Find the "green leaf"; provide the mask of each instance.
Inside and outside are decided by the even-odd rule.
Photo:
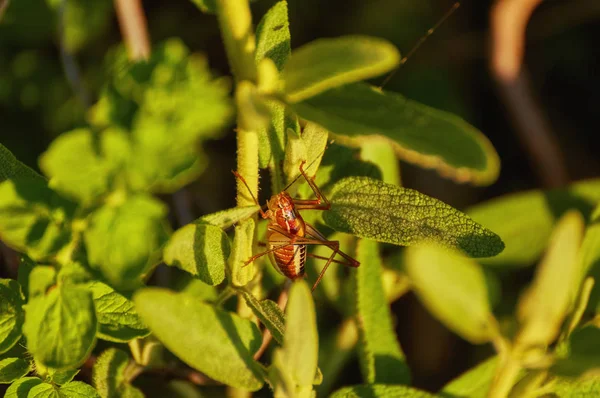
[[[256,205],[252,205],[254,206],[237,207],[202,216],[198,221],[216,226],[223,229],[226,229],[243,220],[252,216],[257,213],[260,207]]]
[[[0,361],[0,383],[10,383],[25,376],[31,369],[31,363],[25,359],[19,358],[6,358],[1,360]]]
[[[492,266],[503,266],[516,267],[532,265],[540,257],[547,245],[555,222],[569,209],[578,209],[587,219],[600,199],[600,179],[576,182],[565,189],[552,190],[546,192],[538,190],[529,191],[508,195],[485,202],[468,209],[466,213],[476,221],[496,232],[502,239],[506,245],[506,249],[496,257],[483,259],[481,263]]]
[[[27,340],[28,351],[45,366],[58,369],[77,367],[83,362],[93,347],[97,326],[97,321],[93,301],[90,293],[82,288],[74,286],[63,287],[58,286],[48,292],[45,296],[30,300],[26,308],[26,319],[23,330]]]
[[[574,285],[580,274],[577,261],[577,257],[583,234],[584,221],[580,213],[574,210],[566,213],[559,221],[550,239],[549,247],[542,261],[536,271],[536,275],[532,284],[521,298],[518,305],[518,318],[522,326],[516,338],[516,344],[525,348],[535,346],[545,346],[551,343],[556,337],[560,330],[562,323],[569,311],[574,299]]]
[[[176,294],[164,289],[152,288],[144,288],[135,293],[134,300],[139,314],[155,335],[165,346],[187,364],[213,379],[234,387],[255,391],[261,388],[263,384],[262,371],[259,364],[253,359],[253,355],[261,346],[262,338],[259,330],[253,323],[236,315],[205,304],[192,297],[182,293]]]
[[[83,382],[79,381],[73,381],[61,386],[58,392],[60,398],[81,398],[83,397],[88,398],[100,398],[100,396],[96,390],[91,386]]]
[[[235,286],[244,286],[254,278],[256,272],[256,268],[253,262],[249,264],[244,263],[253,256],[253,243],[255,224],[254,219],[247,219],[235,226],[235,234],[233,243],[231,253],[228,259],[228,266],[231,283]]]
[[[594,326],[587,326],[576,330],[569,336],[568,349],[568,356],[558,359],[550,369],[553,374],[571,377],[578,377],[588,371],[596,370],[600,369],[600,347],[597,342],[600,341],[600,329]]]
[[[407,99],[399,94],[382,91],[366,84],[359,83],[336,88],[292,105],[300,117],[319,124],[339,137],[339,142],[356,145],[375,136],[385,137],[394,148],[397,156],[406,161],[427,168],[434,168],[443,176],[459,182],[469,182],[480,185],[486,185],[495,181],[499,172],[499,161],[497,153],[487,138],[478,130],[468,123],[456,116]]]
[[[56,269],[52,266],[40,266],[38,265],[30,272],[28,285],[29,291],[28,301],[32,300],[39,297],[43,297],[51,287],[55,285],[56,281]]]
[[[216,0],[190,0],[203,12],[209,14],[216,14],[217,11],[216,6]]]
[[[287,178],[286,183],[290,183],[296,179],[304,180],[301,176],[300,169],[301,163],[305,161],[304,168],[305,173],[309,176],[315,175],[323,157],[329,135],[328,131],[312,123],[306,123],[300,136],[289,130],[283,169]],[[314,196],[312,189],[307,189],[310,193],[311,197]]]
[[[36,263],[26,255],[19,255],[19,261],[17,279],[18,282],[21,286],[21,290],[23,294],[26,299],[30,297],[29,286],[29,281],[30,275],[33,270],[36,266]]]
[[[50,186],[62,193],[85,204],[92,202],[109,191],[112,184],[112,180],[117,172],[121,172],[129,151],[128,144],[128,139],[124,132],[114,129],[105,130],[98,136],[89,129],[78,129],[63,134],[53,141],[50,147],[40,158],[40,167],[50,179]]]
[[[11,384],[6,391],[5,398],[27,398],[33,395],[29,395],[31,390],[35,387],[43,383],[43,381],[36,377],[26,377],[18,380]]]
[[[600,377],[596,376],[582,379],[564,378],[556,378],[551,386],[552,393],[561,398],[593,398],[600,395]]]
[[[256,316],[271,333],[273,337],[280,345],[283,344],[285,327],[285,316],[277,304],[277,303],[267,299],[263,300],[259,300],[246,290],[239,290],[248,305],[252,310]]]
[[[48,383],[42,383],[33,387],[29,392],[28,397],[43,398],[60,398],[59,391],[58,393],[59,387]]]
[[[54,254],[70,240],[69,222],[74,210],[74,205],[60,197],[46,185],[46,182],[40,179],[27,179],[25,180],[10,180],[0,183],[0,238],[8,245],[19,251],[27,253],[34,260],[41,259]]]
[[[329,199],[332,205],[331,210],[323,214],[324,221],[333,229],[361,237],[398,245],[409,246],[426,242],[434,242],[452,248],[458,249],[473,257],[482,257],[496,255],[503,250],[504,244],[497,235],[475,222],[465,214],[442,202],[414,190],[395,186],[365,177],[349,177],[340,181],[332,188]]]
[[[0,144],[0,183],[8,179],[38,179],[44,182],[44,178],[32,169],[16,159],[16,158],[7,148]]]
[[[581,272],[573,289],[573,293],[577,294],[582,283],[585,277],[589,275],[598,283],[600,280],[600,206],[597,206],[591,216],[590,222],[587,227],[585,233],[579,254],[579,259]],[[588,299],[588,308],[595,309],[600,303],[600,287],[595,284]]]
[[[462,374],[444,386],[440,392],[441,397],[487,398],[488,394],[489,388],[494,377],[498,363],[498,356],[493,356],[473,368]]]
[[[22,306],[24,303],[21,293],[20,286],[17,281],[9,279],[0,279],[0,353],[4,353],[14,346],[20,340],[22,333],[22,326],[24,322],[24,314]]]
[[[147,327],[143,324],[136,311],[133,302],[107,285],[99,281],[95,281],[86,286],[91,292],[95,307],[99,325],[97,336],[102,339],[117,342],[127,342],[134,339],[147,336],[150,332]]]
[[[492,314],[488,300],[488,292],[485,276],[481,268],[475,261],[446,249],[434,245],[408,248],[405,258],[405,268],[417,295],[426,307],[441,321],[449,328],[471,343],[478,344],[487,342],[498,335],[497,324]]]
[[[174,232],[164,248],[163,255],[164,262],[168,265],[177,267],[197,277],[204,282],[211,285],[219,285],[225,277],[225,270],[227,259],[231,251],[229,238],[221,228],[209,224],[193,223],[185,226]]]
[[[50,368],[47,368],[48,372],[48,379],[53,383],[60,385],[66,384],[72,381],[74,377],[78,374],[80,370],[75,368],[73,369],[58,370]]]
[[[393,44],[385,40],[377,38],[357,35],[315,40],[295,50],[286,65],[283,74],[285,85],[285,91],[290,102],[298,102],[314,96],[326,90],[346,84],[378,76],[393,69],[399,64],[400,54]]]
[[[286,63],[291,51],[289,26],[288,17],[288,9],[286,1],[279,1],[265,14],[259,23],[256,30],[256,41],[257,43],[255,55],[257,65],[264,57],[272,59],[280,72],[283,68]]]
[[[187,294],[188,296],[192,296],[200,300],[207,302],[214,302],[218,297],[219,293],[216,287],[207,284],[185,272],[181,272],[178,274],[173,275],[173,290]]]
[[[290,289],[289,298],[286,308],[286,319],[283,352],[283,357],[286,373],[290,374],[296,385],[296,392],[311,391],[317,370],[318,352],[318,337],[315,308],[310,289],[304,280],[298,280],[293,283]]]
[[[138,396],[143,397],[141,391],[134,387],[129,383],[127,371],[129,366],[132,362],[128,354],[121,350],[115,348],[111,348],[104,351],[98,358],[93,368],[93,383],[102,398],[123,397],[133,398]]]
[[[376,165],[381,170],[382,176],[382,181],[392,185],[401,186],[399,162],[395,155],[393,148],[391,147],[386,139],[374,137],[363,141],[361,148],[360,156],[363,161],[371,162]]]
[[[124,289],[132,288],[140,284],[140,276],[159,261],[160,249],[167,239],[165,220],[166,210],[163,204],[150,196],[139,195],[128,198],[125,202],[114,205],[108,204],[100,208],[91,215],[88,228],[84,231],[84,237],[91,266],[99,269],[106,278],[112,285]]]
[[[427,392],[406,386],[396,385],[373,384],[371,385],[362,385],[347,387],[338,390],[331,395],[330,398],[389,398],[393,397],[398,398],[433,398],[436,396]]]
[[[353,272],[356,310],[356,321],[358,326],[361,343],[358,347],[360,356],[359,356],[363,378],[366,383],[371,384],[379,383],[410,384],[410,372],[394,331],[390,310],[386,299],[382,281],[382,266],[377,242],[366,240],[359,240],[356,251],[358,260],[361,266]]]

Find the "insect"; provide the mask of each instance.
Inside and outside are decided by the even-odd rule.
[[[333,262],[352,267],[358,267],[361,263],[339,249],[339,242],[329,240],[311,225],[303,220],[299,210],[330,210],[331,204],[322,193],[312,178],[307,175],[304,169],[305,160],[300,164],[300,172],[311,188],[317,199],[293,199],[286,190],[272,196],[266,205],[267,210],[260,209],[261,218],[270,220],[267,229],[267,250],[251,257],[245,262],[245,266],[268,253],[272,263],[279,272],[292,280],[304,277],[305,273],[305,265],[307,256],[327,261],[320,274],[313,286],[313,291],[318,285],[330,264]],[[307,253],[307,245],[323,245],[329,247],[332,251],[331,256],[327,258]],[[238,173],[234,171],[235,176],[239,179],[248,187],[243,177]],[[340,255],[344,260],[335,260],[336,253]],[[259,205],[257,199],[252,195],[255,202]]]

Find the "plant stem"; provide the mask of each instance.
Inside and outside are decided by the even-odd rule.
[[[488,394],[488,398],[506,398],[515,384],[517,378],[521,369],[520,363],[513,353],[510,350],[500,363]]]
[[[136,61],[149,58],[151,50],[145,15],[141,4],[141,0],[115,0],[115,7],[121,31],[128,49],[129,59]]]

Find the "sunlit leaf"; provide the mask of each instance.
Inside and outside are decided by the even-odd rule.
[[[144,397],[143,393],[135,387],[132,386],[127,378],[126,370],[132,361],[128,354],[121,350],[114,348],[110,348],[101,353],[94,365],[92,377],[93,383],[99,394],[102,398],[123,397],[129,398]]]
[[[46,366],[58,369],[76,367],[82,363],[93,347],[97,326],[97,321],[93,301],[90,293],[83,288],[72,286],[67,287],[57,287],[48,292],[45,296],[30,300],[26,308],[26,319],[23,330],[27,340],[27,347],[37,360]]]
[[[21,293],[20,286],[15,280],[7,279],[0,279],[0,353],[6,352],[18,342],[22,334],[22,328],[24,321],[24,312],[22,307],[24,303]]]
[[[359,240],[356,251],[358,260],[361,266],[353,270],[356,312],[355,316],[358,327],[361,344],[358,345],[362,374],[365,382],[371,384],[380,383],[409,384],[410,378],[410,372],[403,353],[395,334],[390,311],[385,295],[382,282],[382,266],[377,242],[366,240]]]
[[[241,293],[249,306],[257,317],[271,333],[273,337],[280,345],[283,344],[285,325],[285,318],[283,313],[277,304],[277,303],[267,299],[263,300],[259,300],[250,293],[242,289]]]
[[[476,344],[488,342],[498,334],[497,324],[492,314],[488,300],[488,293],[485,276],[480,266],[473,260],[441,247],[432,246],[412,247],[408,249],[405,258],[405,269],[412,283],[416,293],[425,306],[450,329],[469,341]]]
[[[253,206],[237,207],[202,216],[199,220],[206,223],[225,229],[245,219],[250,217],[258,212],[260,206],[254,205]]]
[[[307,99],[331,88],[377,76],[389,71],[398,65],[400,58],[400,54],[393,44],[383,39],[365,36],[343,36],[338,38],[324,38],[313,41],[293,51],[289,60],[286,64],[283,73],[285,84],[285,90],[288,100],[293,103]]]
[[[94,281],[86,286],[91,292],[95,307],[99,325],[97,336],[101,339],[118,342],[127,342],[133,339],[147,336],[150,332],[142,322],[137,313],[133,302],[107,285],[99,281]]]
[[[442,397],[446,397],[487,398],[490,385],[494,377],[498,363],[498,356],[493,356],[454,379],[444,386],[441,391]]]
[[[43,181],[45,179],[32,169],[16,159],[15,157],[7,148],[0,144],[0,183],[7,179],[38,179]]]
[[[219,285],[225,277],[226,262],[231,250],[231,244],[228,237],[221,228],[209,224],[199,223],[192,223],[181,228],[173,234],[165,246],[163,257],[166,264],[177,267],[197,277],[204,282],[211,285]]]
[[[371,385],[361,385],[349,387],[345,387],[333,393],[329,398],[362,398],[366,397],[373,398],[389,398],[393,397],[398,398],[434,398],[436,396],[427,392],[406,386],[396,385],[373,384]]]
[[[42,266],[38,265],[30,272],[28,285],[29,287],[29,293],[28,300],[30,301],[38,297],[43,297],[56,282],[56,269],[52,266]]]
[[[49,368],[47,368],[48,372],[48,381],[51,381],[56,384],[61,385],[66,384],[72,381],[75,376],[79,373],[80,369],[75,368],[71,369],[60,370]],[[36,371],[39,375],[39,368],[38,370],[39,362],[36,365]]]
[[[443,176],[461,182],[469,182],[480,185],[486,185],[495,181],[499,172],[499,161],[497,153],[487,138],[477,129],[457,116],[409,100],[397,93],[383,92],[366,84],[358,83],[339,87],[292,105],[300,117],[319,124],[339,137],[339,141],[358,146],[362,140],[368,140],[375,136],[385,137],[395,150],[397,155],[402,159],[420,166],[437,170]]]
[[[592,398],[600,395],[600,377],[596,376],[582,379],[567,378],[559,377],[552,381],[551,388],[552,393],[561,398]]]
[[[400,171],[397,158],[395,155],[393,147],[390,146],[387,140],[373,137],[373,138],[364,141],[361,146],[360,156],[362,160],[373,163],[381,170],[382,176],[382,181],[389,184],[400,186]]]
[[[0,361],[0,383],[4,384],[7,383],[11,383],[16,380],[20,378],[25,376],[31,369],[31,363],[25,359],[19,358],[6,358],[1,360]]]
[[[16,381],[8,387],[6,391],[5,398],[27,398],[33,388],[43,383],[43,381],[36,377],[25,377]]]
[[[262,341],[260,331],[253,323],[234,314],[213,307],[185,294],[176,294],[164,289],[146,288],[138,291],[133,298],[139,314],[155,335],[165,346],[187,364],[214,379],[228,385],[253,391],[260,389],[263,384],[262,373],[259,364],[251,357],[259,348]]]
[[[60,398],[79,398],[84,397],[89,398],[100,398],[100,396],[96,390],[91,386],[83,382],[79,381],[73,381],[61,386],[58,392]]]
[[[399,187],[368,178],[360,177],[349,177],[340,181],[332,188],[329,199],[332,204],[331,210],[324,213],[323,218],[328,225],[336,230],[377,241],[409,246],[426,242],[434,242],[451,248],[455,248],[473,257],[483,257],[496,255],[503,250],[504,244],[496,234],[475,222],[465,214],[438,200],[411,189]]]
[[[247,219],[235,226],[235,233],[231,253],[228,260],[229,277],[231,278],[231,283],[235,286],[243,286],[253,279],[256,272],[256,268],[253,263],[246,264],[246,261],[252,257],[253,253],[253,242],[255,223],[253,219]]]
[[[44,258],[55,253],[69,241],[70,235],[68,223],[73,214],[74,204],[62,198],[49,188],[44,180],[40,179],[14,180],[7,180],[0,184],[0,238],[8,245],[20,251],[27,253],[31,258],[36,259]]]
[[[555,222],[569,209],[578,209],[587,219],[600,199],[600,179],[577,182],[564,189],[551,190],[546,192],[538,190],[524,192],[508,195],[485,202],[470,208],[465,212],[476,221],[497,233],[502,239],[506,245],[505,250],[497,256],[480,260],[483,264],[495,266],[528,266],[534,264],[546,247]]]
[[[573,290],[576,281],[579,277],[581,271],[577,266],[577,257],[583,234],[584,221],[580,213],[576,211],[569,211],[559,220],[551,237],[548,249],[536,272],[535,278],[532,284],[521,298],[518,307],[518,317],[522,327],[516,339],[517,344],[527,347],[548,345],[555,339],[574,299]]]
[[[151,266],[158,262],[159,249],[166,241],[167,235],[163,218],[166,214],[166,210],[163,204],[150,196],[138,195],[128,198],[124,202],[114,205],[108,204],[95,211],[90,218],[89,225],[84,234],[90,265],[100,270],[104,276],[114,285],[125,289],[133,287],[139,284],[141,275]]]

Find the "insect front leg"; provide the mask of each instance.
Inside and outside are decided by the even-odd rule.
[[[298,210],[309,210],[307,209],[316,210],[328,210],[332,207],[329,201],[323,194],[312,178],[308,176],[304,170],[304,165],[307,161],[303,161],[300,166],[300,171],[302,175],[311,188],[317,199],[301,200],[303,199],[294,199],[294,204]]]

